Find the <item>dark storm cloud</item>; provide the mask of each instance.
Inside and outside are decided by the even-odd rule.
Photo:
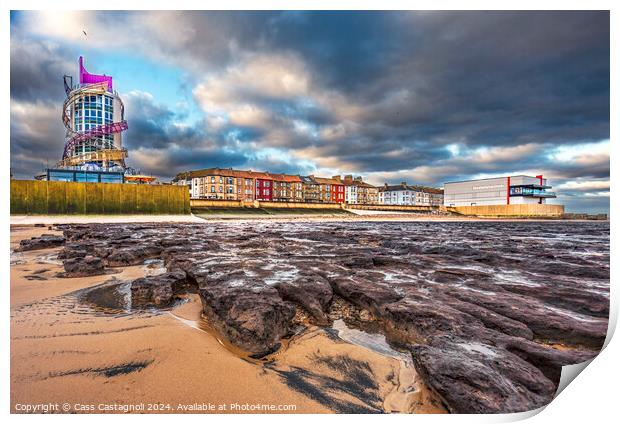
[[[64,100],[65,95],[61,77],[71,68],[76,53],[70,49],[52,42],[32,39],[24,39],[12,31],[10,52],[10,90],[12,99],[34,101]]]
[[[605,12],[335,12],[284,13],[278,14],[243,14],[242,20],[252,22],[253,37],[235,37],[241,49],[264,52],[291,52],[301,57],[310,68],[315,85],[342,93],[350,101],[363,106],[363,113],[357,120],[358,127],[352,137],[336,143],[317,140],[307,142],[317,146],[330,145],[325,151],[338,156],[343,164],[354,166],[361,172],[401,169],[404,161],[414,166],[421,160],[441,159],[446,155],[439,146],[460,142],[470,147],[554,143],[573,144],[591,142],[609,138],[609,14]],[[319,127],[330,122],[329,114],[324,112],[302,118]],[[303,139],[289,137],[288,147],[293,150],[306,147]],[[371,141],[376,155],[362,155],[357,151]],[[255,100],[257,104],[277,112],[278,107]],[[395,152],[401,152],[397,161],[393,159]]]
[[[126,97],[126,119],[130,123],[130,128],[125,134],[124,138],[126,147],[132,149],[141,147],[156,148],[165,148],[173,144],[179,144],[189,149],[197,143],[201,135],[198,127],[178,127],[174,125],[176,114],[166,106],[157,104],[149,94],[137,92],[131,92]]]

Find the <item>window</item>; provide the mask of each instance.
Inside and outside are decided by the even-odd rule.
[[[108,174],[100,174],[101,182],[104,183],[122,183],[123,181],[122,175]]]
[[[270,187],[270,182],[269,181],[265,181],[264,185],[266,186],[264,187]]]
[[[219,180],[220,185],[223,181],[222,177],[220,175]]]
[[[211,193],[215,193],[215,187],[213,186],[211,186]]]
[[[219,192],[222,193],[223,191],[223,190],[222,186],[219,186]]]
[[[213,175],[211,178],[211,183],[215,183],[215,178]]]

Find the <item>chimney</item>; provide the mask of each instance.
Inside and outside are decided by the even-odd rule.
[[[357,181],[362,182],[363,180],[361,176],[358,176],[357,178],[356,176],[354,180]]]
[[[344,180],[347,181],[352,181],[353,178],[352,175],[345,175]]]
[[[407,185],[407,183],[405,182],[401,182],[401,186],[404,187],[408,186]]]
[[[334,179],[340,182],[341,181],[341,177],[340,175],[339,175],[332,176],[332,179]]]

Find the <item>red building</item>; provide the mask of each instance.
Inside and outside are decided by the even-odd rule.
[[[332,202],[339,203],[344,203],[345,201],[345,188],[344,184],[340,183],[335,183],[333,184],[332,185]],[[339,180],[334,180],[337,181]]]
[[[265,174],[255,179],[255,199],[259,201],[273,201],[273,180]]]

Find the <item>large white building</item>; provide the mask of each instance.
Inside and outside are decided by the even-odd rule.
[[[400,184],[391,186],[387,184],[379,189],[379,203],[387,205],[427,206],[441,206],[443,203],[443,190],[429,187],[415,186],[410,186],[405,181]]]
[[[524,204],[545,204],[547,199],[556,197],[555,193],[546,190],[552,188],[547,184],[547,180],[542,175],[534,176],[517,175],[511,176],[444,183],[444,206],[470,206]]]

